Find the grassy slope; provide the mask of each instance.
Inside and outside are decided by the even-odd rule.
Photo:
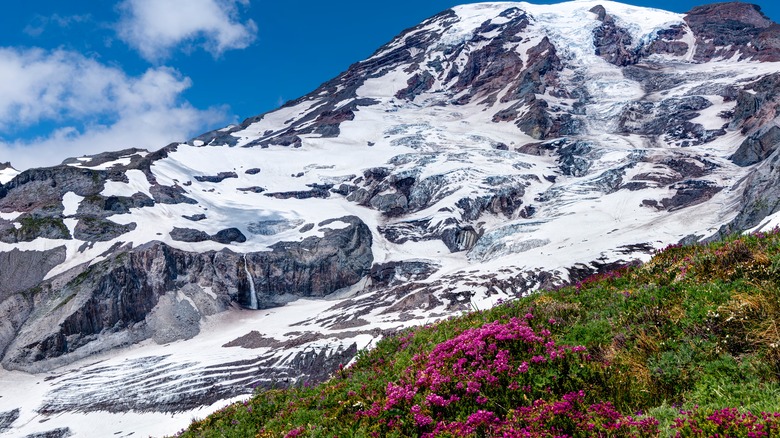
[[[731,436],[760,436],[761,432],[777,435],[778,416],[761,416],[760,412],[780,412],[780,233],[736,237],[706,246],[671,247],[659,253],[649,263],[587,280],[579,284],[509,302],[489,310],[474,312],[429,326],[416,328],[382,341],[371,351],[362,352],[356,362],[323,384],[263,392],[244,403],[235,404],[191,425],[181,436],[289,437],[454,436],[551,436],[555,434],[579,436],[704,436],[719,432]]]

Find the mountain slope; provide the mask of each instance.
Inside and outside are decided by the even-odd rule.
[[[775,329],[780,312],[776,271],[780,257],[780,236],[775,232],[744,236],[705,246],[672,246],[658,253],[646,264],[587,279],[576,285],[538,294],[434,324],[408,330],[379,342],[373,350],[362,353],[354,364],[339,371],[321,385],[266,391],[193,423],[180,437],[378,436],[631,436],[636,437],[775,436],[780,429],[780,413],[777,347],[780,337]]]
[[[522,3],[479,3],[448,10],[406,31],[320,88],[267,114],[152,152],[134,149],[67,160],[59,167],[26,170],[0,185],[0,346],[3,368],[31,373],[56,372],[37,400],[24,401],[26,417],[101,409],[111,412],[187,410],[250,392],[252,387],[323,378],[383,334],[566,282],[640,260],[668,244],[718,238],[726,233],[778,224],[777,166],[778,28],[753,6],[736,2],[704,6],[683,15],[611,2],[577,1],[544,7]],[[0,412],[20,407],[13,397],[2,397]],[[124,376],[113,386],[105,386],[105,376]]]

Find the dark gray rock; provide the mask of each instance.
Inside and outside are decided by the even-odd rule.
[[[646,57],[655,54],[665,55],[682,56],[688,52],[689,48],[688,44],[682,41],[686,33],[684,25],[674,25],[669,28],[658,31],[654,40],[648,45],[646,45],[640,49],[640,57]]]
[[[206,219],[206,215],[201,213],[202,214],[195,214],[187,216],[188,215],[183,215],[182,217],[189,220],[196,222]]]
[[[300,228],[299,232],[304,233],[308,232],[309,231],[314,228],[314,224],[310,223],[309,223]]]
[[[736,218],[730,223],[723,226],[718,234],[712,238],[724,237],[728,235],[761,225],[763,219],[767,216],[780,211],[780,155],[774,154],[758,164],[753,172],[749,173],[742,187],[739,212]]]
[[[455,252],[466,251],[472,248],[476,243],[479,238],[478,232],[472,226],[467,226],[465,227],[449,228],[443,231],[441,236],[442,240],[451,252]]]
[[[0,412],[0,433],[2,433],[9,429],[14,422],[19,418],[20,412],[19,408],[13,410],[5,412]]]
[[[29,434],[23,438],[66,438],[72,436],[72,431],[68,428],[58,428],[49,431],[37,433]]]
[[[139,208],[150,207],[154,205],[154,200],[141,193],[137,193],[130,197],[93,195],[85,198],[80,202],[76,215],[79,216],[83,215],[88,216],[108,217],[114,214],[125,214],[129,212],[131,208]]]
[[[693,32],[696,38],[696,51],[694,55],[694,61],[705,62],[720,57],[728,59],[737,53],[741,53],[740,59],[753,59],[761,61],[775,62],[780,60],[780,42],[778,38],[780,28],[761,12],[758,6],[746,3],[736,2],[718,3],[696,7],[686,14],[685,21]]]
[[[213,241],[224,244],[229,244],[235,242],[241,243],[246,241],[246,238],[240,230],[236,228],[229,228],[220,231],[210,237]]]
[[[171,238],[176,241],[188,242],[191,243],[207,241],[211,239],[211,236],[204,231],[187,228],[174,227],[170,234]]]
[[[175,186],[165,186],[157,184],[151,186],[150,191],[155,202],[166,204],[179,204],[183,203],[188,204],[197,204],[197,201],[186,196],[186,191],[181,187],[177,185]]]
[[[98,171],[67,166],[26,170],[4,185],[0,185],[0,212],[24,212],[16,221],[22,225],[20,230],[7,221],[0,220],[0,241],[10,243],[32,241],[39,237],[54,239],[71,239],[70,233],[62,220],[63,207],[62,198],[67,192],[74,192],[77,196],[87,197],[99,194],[103,189],[106,179],[119,180],[126,179],[123,172],[116,170]]]
[[[229,171],[231,172],[220,172],[216,175],[212,176],[193,176],[194,179],[200,182],[208,182],[217,183],[221,182],[226,179],[231,178],[238,178],[238,176],[235,172]]]
[[[745,90],[740,90],[737,95],[737,102],[732,119],[729,125],[730,129],[738,129],[744,134],[752,134],[773,121],[777,114],[776,109],[780,103],[780,73],[775,73],[764,77],[745,87]]]
[[[579,140],[559,148],[558,151],[559,158],[558,159],[559,167],[564,175],[579,177],[586,175],[591,167],[591,162],[586,156],[591,152],[592,148],[588,143]]]
[[[595,49],[595,54],[601,57],[610,63],[619,66],[623,66],[634,64],[639,57],[631,47],[633,42],[630,32],[626,29],[619,27],[615,22],[613,17],[609,15],[603,6],[599,5],[592,8],[590,11],[596,13],[602,24],[593,30],[593,42]]]
[[[414,100],[415,97],[431,89],[435,81],[435,77],[427,71],[422,72],[424,73],[417,73],[410,78],[407,82],[407,87],[397,92],[395,96],[400,99]]]
[[[334,186],[330,184],[323,185],[315,184],[310,184],[307,186],[312,187],[312,190],[304,191],[295,191],[283,192],[265,193],[265,196],[273,197],[279,199],[288,199],[293,198],[298,199],[321,198],[326,198],[330,197],[330,189]]]
[[[238,191],[256,193],[262,193],[266,191],[266,189],[262,187],[256,186],[250,186],[252,187],[240,188],[237,189]]]
[[[687,180],[669,187],[676,191],[674,196],[670,198],[663,198],[660,202],[653,200],[647,200],[643,201],[643,205],[653,207],[664,210],[673,211],[678,210],[699,204],[708,200],[724,188],[716,186],[713,182],[701,180]]]
[[[110,241],[128,232],[133,230],[137,227],[137,223],[122,224],[118,224],[109,220],[96,217],[82,217],[75,226],[74,233],[74,237],[80,240],[94,242]]]
[[[439,269],[439,266],[431,263],[419,261],[398,261],[394,262],[388,262],[380,264],[376,264],[371,267],[370,276],[373,288],[380,288],[399,285],[407,282],[420,281],[428,278]]]
[[[249,175],[255,175],[260,173],[262,169],[258,168],[252,168],[246,170],[245,173]]]
[[[376,196],[372,197],[369,203],[372,207],[390,216],[397,216],[406,212],[408,207],[408,201],[406,196],[402,193],[387,193],[385,194],[377,194]]]
[[[699,96],[689,96],[682,98],[675,98],[665,99],[656,105],[650,102],[636,102],[626,106],[619,118],[620,132],[638,134],[653,137],[661,137],[669,141],[678,141],[680,146],[684,147],[706,143],[726,134],[725,129],[707,130],[701,125],[690,121],[700,116],[700,111],[713,105],[706,98]],[[724,120],[724,129],[726,124]]]
[[[369,273],[373,258],[371,251],[371,231],[357,218],[352,216],[325,221],[317,225],[324,229],[324,238],[309,237],[299,242],[281,242],[271,246],[273,251],[247,254],[247,261],[261,307],[270,307],[289,301],[289,293],[299,296],[324,296],[333,291],[358,282],[365,275]],[[336,221],[349,223],[347,228],[331,229],[326,225]],[[241,299],[242,304],[249,305],[248,295]],[[248,293],[248,286],[244,290]]]
[[[97,167],[113,161],[128,157],[130,158],[130,164],[126,165],[115,165],[119,168],[131,168],[134,164],[138,162],[143,158],[138,154],[148,152],[147,150],[135,148],[123,149],[125,150],[103,152],[98,154],[89,156],[87,160],[72,158],[65,159],[62,163],[63,165],[70,164],[76,164],[85,167]]]
[[[145,320],[153,340],[159,344],[164,344],[180,340],[190,339],[200,333],[200,316],[199,312],[187,299],[179,300],[174,292],[161,296],[158,303],[146,317]]]
[[[11,222],[0,220],[0,242],[9,243],[29,242],[38,238],[57,239],[67,240],[71,238],[70,232],[60,216],[50,216],[51,212],[42,212],[40,211],[34,214],[25,213],[15,220],[22,226],[18,230]]]
[[[772,154],[780,143],[780,128],[774,125],[764,127],[744,140],[737,151],[729,158],[736,164],[743,167],[752,165],[764,160]]]
[[[36,287],[51,269],[65,261],[66,255],[66,249],[64,245],[47,251],[21,251],[15,248],[10,251],[0,253],[0,303],[13,294]]]

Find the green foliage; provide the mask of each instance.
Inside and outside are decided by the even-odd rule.
[[[56,229],[58,235],[62,238],[70,238],[70,232],[60,217],[39,217],[27,216],[19,219],[19,223],[21,224],[21,229],[17,231],[17,235],[22,236],[22,240],[26,240],[26,237],[30,237],[34,238],[38,236],[43,232],[49,229]]]
[[[355,362],[321,385],[260,392],[245,403],[234,404],[190,426],[181,436],[334,437],[413,436],[489,436],[510,427],[526,427],[531,436],[547,436],[544,427],[557,427],[576,436],[592,436],[597,432],[580,430],[584,418],[608,436],[707,436],[713,433],[741,436],[760,429],[777,431],[779,415],[780,410],[780,237],[775,233],[733,237],[709,245],[673,246],[655,255],[647,264],[584,280],[576,285],[517,299],[488,310],[472,312],[431,325],[409,329],[377,343],[373,350],[360,352]],[[496,353],[509,354],[509,371],[496,377],[494,386],[486,379],[477,393],[469,394],[456,385],[458,376],[445,370],[455,369],[459,352],[440,363],[433,360],[456,339],[477,340],[495,344],[467,361],[494,371]],[[564,350],[585,347],[584,356],[565,355],[571,359],[536,361],[531,369],[518,374],[517,364],[528,360],[530,338],[492,337],[484,334],[497,327],[503,329],[526,317],[530,328]],[[451,380],[441,385],[429,383],[432,370]],[[444,405],[434,400],[443,393],[460,396]]]

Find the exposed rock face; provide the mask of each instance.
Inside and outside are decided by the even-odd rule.
[[[195,204],[198,202],[184,194],[187,192],[181,187],[177,185],[173,186],[153,185],[150,190],[155,202],[165,204]]]
[[[322,297],[333,291],[356,283],[369,272],[373,259],[371,248],[372,237],[369,228],[354,216],[326,221],[318,225],[326,230],[322,239],[309,237],[299,242],[281,242],[272,246],[273,251],[247,254],[246,259],[251,278],[243,281],[252,281],[256,290],[259,307],[270,307],[289,302],[293,296]],[[250,302],[249,292],[251,288],[247,286],[243,287],[239,302],[248,306]],[[337,221],[349,224],[347,228],[331,229],[326,227]]]
[[[131,208],[139,208],[150,207],[154,205],[154,201],[146,195],[142,193],[136,193],[131,196],[110,196],[94,195],[87,197],[80,203],[76,214],[79,215],[104,218],[116,214],[124,214],[129,213]]]
[[[730,2],[700,6],[693,9],[686,15],[685,20],[696,37],[696,51],[693,59],[700,61],[709,61],[718,57],[728,59],[737,54],[742,59],[750,58],[774,62],[780,60],[780,46],[778,39],[780,27],[762,14],[758,6],[739,2]]]
[[[2,433],[9,429],[14,422],[18,419],[19,415],[19,409],[13,409],[15,410],[0,413],[0,433]]]
[[[219,231],[215,235],[211,237],[214,241],[219,243],[228,244],[234,242],[242,243],[246,241],[246,238],[243,234],[239,229],[233,227]]]
[[[31,434],[26,435],[24,438],[66,438],[72,436],[72,431],[68,428],[58,428],[49,431]]]
[[[231,178],[238,178],[238,175],[234,172],[220,172],[214,176],[194,176],[194,179],[201,182],[210,182],[217,183],[221,182],[226,179]]]
[[[24,214],[17,218],[18,227],[9,221],[4,221],[0,220],[0,242],[9,243],[30,242],[38,238],[59,239],[69,239],[71,235],[61,218],[57,217],[45,216],[54,212],[44,212],[42,216],[31,214]]]
[[[624,66],[632,64],[636,62],[637,56],[632,49],[632,38],[629,32],[625,29],[619,27],[612,16],[607,13],[606,9],[603,6],[599,5],[589,10],[597,15],[602,24],[594,30],[594,45],[596,50],[595,54],[600,56],[608,62],[620,66]]]
[[[761,128],[745,140],[731,158],[734,163],[741,166],[749,166],[761,162],[772,154],[780,143],[780,127],[773,125],[769,125]]]
[[[125,224],[118,224],[106,219],[102,219],[90,217],[85,217],[80,219],[75,228],[74,237],[77,239],[87,241],[110,241],[126,233],[135,229],[137,225],[135,223]]]
[[[201,242],[206,241],[211,239],[210,235],[204,231],[187,228],[182,228],[174,227],[170,234],[170,235],[173,240],[192,243],[195,242]]]
[[[21,251],[16,248],[8,252],[0,252],[0,303],[13,294],[32,288],[39,284],[50,270],[64,261],[66,257],[66,248],[62,246],[48,251]]]
[[[228,251],[200,253],[190,253],[172,248],[162,243],[152,243],[116,254],[108,260],[86,268],[74,278],[56,278],[43,283],[30,299],[51,310],[24,321],[24,328],[9,345],[7,333],[22,325],[2,319],[0,351],[7,348],[3,363],[4,367],[33,370],[46,369],[94,352],[152,337],[162,343],[197,335],[200,317],[224,310],[232,300],[249,306],[251,290],[256,291],[257,307],[277,306],[300,296],[324,296],[338,289],[352,285],[369,273],[372,262],[370,230],[357,217],[346,217],[320,223],[323,228],[336,221],[348,224],[345,228],[325,229],[323,238],[310,237],[300,242],[284,242],[272,246],[272,251],[241,255]],[[217,233],[224,240],[237,240],[241,231],[230,229]],[[186,301],[170,294],[177,290],[189,297]],[[212,295],[202,292],[207,287]],[[0,301],[0,305],[7,305],[8,301]]]

